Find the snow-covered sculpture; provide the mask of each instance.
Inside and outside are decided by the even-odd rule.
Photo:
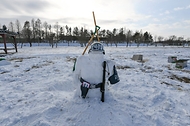
[[[89,50],[88,55],[83,55],[78,57],[75,64],[74,77],[75,81],[74,81],[78,86],[81,91],[80,92],[80,96],[82,96],[82,98],[89,97],[96,97],[100,96],[100,88],[102,84],[103,72],[103,62],[106,61],[106,74],[105,72],[106,78],[106,83],[110,82],[112,84],[119,82],[119,77],[118,77],[114,62],[110,60],[107,60],[104,58],[105,52],[103,45],[99,42],[94,42]]]

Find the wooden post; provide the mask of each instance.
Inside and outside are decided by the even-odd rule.
[[[12,36],[14,40],[15,51],[18,52],[17,48],[17,44],[15,36]]]
[[[4,34],[1,36],[3,37],[4,45],[4,50],[6,54],[9,52],[7,52],[6,39],[6,35]]]

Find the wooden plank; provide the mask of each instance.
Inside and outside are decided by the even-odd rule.
[[[7,50],[15,50],[15,48],[13,47],[7,47]],[[5,48],[0,48],[0,50],[5,50]]]

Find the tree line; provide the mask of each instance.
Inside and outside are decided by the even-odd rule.
[[[69,47],[70,43],[79,42],[81,46],[86,46],[90,38],[95,32],[96,31],[90,30],[90,31],[86,29],[83,27],[76,27],[72,28],[67,25],[63,26],[59,25],[58,21],[53,25],[46,22],[47,21],[43,22],[39,19],[35,20],[35,19],[30,20],[32,21],[25,21],[22,27],[21,24],[19,20],[18,19],[14,22],[16,23],[10,22],[7,29],[7,26],[3,25],[2,29],[4,30],[8,30],[12,32],[16,32],[18,34],[17,36],[17,40],[20,44],[21,42],[21,48],[23,45],[23,43],[29,43],[31,47],[33,42],[34,43],[43,43],[41,42],[49,43],[51,47],[57,46],[58,43],[63,42],[67,43]],[[133,32],[134,31],[124,28],[113,28],[113,30],[100,29],[98,32],[98,36],[99,36],[101,41],[108,45],[114,45],[116,46],[120,43],[125,43],[127,47],[134,43],[139,47],[141,43],[148,46],[153,44],[156,46],[160,45],[160,44],[164,46],[169,45],[183,45],[188,44],[189,46],[190,40],[190,39],[184,41],[184,37],[178,37],[174,35],[171,36],[167,39],[161,36],[154,36],[154,40],[151,33],[147,31],[143,32],[142,30]],[[94,38],[95,41],[98,38]]]

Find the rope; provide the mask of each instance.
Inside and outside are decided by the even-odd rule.
[[[94,33],[95,36],[96,32],[96,30],[97,32],[100,28],[101,27],[96,25]]]

